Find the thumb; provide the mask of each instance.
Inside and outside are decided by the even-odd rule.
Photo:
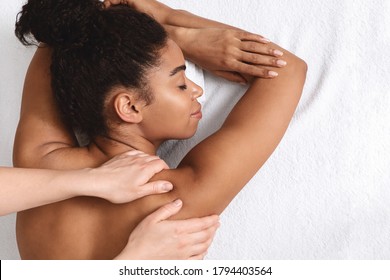
[[[137,194],[137,198],[140,198],[148,195],[155,194],[159,194],[168,192],[172,190],[173,189],[173,185],[170,182],[166,181],[153,181],[140,186],[138,191]]]
[[[108,0],[104,0],[104,4],[103,2],[105,8],[107,8],[111,6],[111,2]]]
[[[160,222],[169,218],[174,215],[178,213],[182,207],[183,203],[180,199],[176,199],[176,200],[165,205],[161,207],[153,213],[148,216],[148,220],[149,219],[154,222]]]
[[[214,71],[213,73],[218,76],[233,82],[244,84],[248,83],[247,82],[247,81],[243,76],[238,73],[226,71]]]

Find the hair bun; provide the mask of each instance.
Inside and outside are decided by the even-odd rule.
[[[87,43],[92,31],[98,29],[95,21],[98,21],[100,11],[102,8],[102,3],[98,0],[29,0],[23,7],[21,12],[19,13],[15,27],[15,33],[18,38],[23,44],[28,45],[35,44],[31,35],[39,42],[43,42],[54,47],[77,47],[82,46]]]

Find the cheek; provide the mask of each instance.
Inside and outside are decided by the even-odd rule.
[[[178,116],[180,115],[183,117],[191,112],[191,100],[189,96],[184,93],[178,92],[169,92],[162,96],[162,97],[160,101],[160,107],[165,109],[169,116],[170,115],[174,115]]]
[[[161,100],[159,104],[156,104],[158,109],[158,113],[156,116],[160,125],[161,129],[164,129],[168,137],[173,138],[187,138],[192,136],[195,131],[197,127],[195,121],[190,117],[193,109],[192,106],[192,101],[190,97],[184,93],[174,93]]]
[[[167,104],[164,106],[166,109],[165,115],[166,119],[169,123],[167,123],[167,125],[171,125],[178,126],[177,128],[185,126],[188,122],[190,117],[191,111],[191,104],[187,98],[179,97],[175,98],[170,98],[170,100],[167,100]]]
[[[171,92],[167,91],[163,92],[160,91],[158,96],[150,106],[150,115],[158,125],[166,126],[167,125],[173,125],[181,123],[188,122],[189,117],[191,113],[191,99],[183,93],[183,96],[175,92]]]

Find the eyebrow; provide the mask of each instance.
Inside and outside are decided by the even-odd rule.
[[[182,66],[179,66],[174,69],[170,72],[170,76],[174,76],[176,74],[181,71],[185,71],[186,70],[186,66],[184,65],[180,65]]]

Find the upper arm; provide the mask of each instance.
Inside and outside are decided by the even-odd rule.
[[[302,60],[285,51],[284,59],[288,62],[287,66],[279,71],[279,76],[274,79],[256,79],[228,116],[221,129],[194,147],[181,162],[176,171],[163,171],[157,178],[172,181],[175,187],[173,193],[182,199],[184,207],[177,217],[183,218],[187,217],[221,213],[235,196],[253,176],[271,155],[281,140],[289,124],[300,98],[306,75],[306,65]]]
[[[71,129],[66,126],[61,119],[59,111],[52,93],[50,73],[51,55],[51,50],[47,47],[42,48],[38,48],[30,64],[26,74],[22,101],[20,118],[15,137],[13,157],[14,155],[14,165],[20,167],[35,167],[46,168],[45,157],[48,157],[54,151],[77,146],[77,142]]]

